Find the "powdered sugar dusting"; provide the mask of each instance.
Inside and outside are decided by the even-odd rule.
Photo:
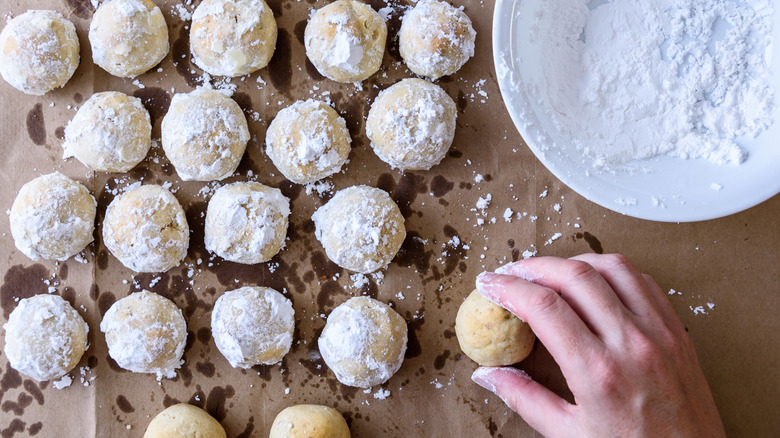
[[[774,92],[768,84],[768,64],[765,50],[770,41],[772,5],[766,0],[758,0],[748,3],[723,0],[643,0],[636,2],[592,2],[568,0],[551,8],[546,4],[538,9],[535,25],[538,29],[536,41],[546,55],[542,57],[543,79],[526,84],[534,99],[547,102],[548,113],[563,138],[570,138],[576,147],[592,157],[597,168],[663,155],[685,158],[704,158],[716,164],[737,164],[744,160],[745,153],[737,144],[739,136],[755,137],[769,126]]]
[[[405,321],[393,310],[385,304],[367,297],[356,297],[349,300],[333,310],[318,342],[320,352],[324,360],[343,384],[356,387],[367,388],[387,381],[401,366],[407,346],[407,330]],[[391,332],[398,328],[402,328],[402,336],[400,340],[391,337]],[[389,357],[391,350],[396,348],[400,344],[396,357]],[[402,327],[392,327],[400,324]]]

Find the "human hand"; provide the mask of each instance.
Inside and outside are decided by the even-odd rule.
[[[650,276],[641,273],[622,255],[585,254],[567,260],[553,257],[532,258],[502,267],[496,273],[484,272],[477,277],[477,288],[484,296],[502,306],[528,323],[559,365],[575,399],[575,405],[567,402],[520,370],[507,367],[481,367],[471,376],[475,382],[497,395],[532,427],[547,437],[629,437],[638,436],[661,437],[725,437],[723,426],[691,341],[664,293]]]

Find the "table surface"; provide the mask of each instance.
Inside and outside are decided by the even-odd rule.
[[[643,221],[608,211],[577,195],[549,173],[528,150],[503,107],[492,64],[490,35],[492,2],[461,1],[478,32],[476,54],[457,74],[438,81],[459,106],[456,140],[444,161],[430,170],[403,173],[389,168],[374,155],[364,132],[364,117],[378,91],[411,74],[398,57],[396,36],[402,2],[394,3],[383,70],[359,87],[324,80],[306,60],[301,40],[309,10],[327,2],[269,2],[279,25],[278,47],[268,68],[234,81],[234,98],[247,113],[252,138],[236,175],[222,182],[256,180],[281,189],[293,201],[286,249],[268,263],[254,266],[231,264],[209,254],[202,245],[203,213],[216,183],[182,182],[157,146],[139,167],[124,175],[94,173],[75,160],[62,161],[62,130],[81,103],[96,91],[116,90],[142,97],[153,119],[153,138],[159,139],[159,124],[174,92],[188,92],[203,81],[202,74],[189,60],[187,24],[176,11],[177,2],[159,2],[169,26],[171,52],[159,67],[133,81],[112,77],[93,65],[86,33],[93,10],[88,0],[44,1],[35,7],[59,10],[76,24],[81,43],[81,65],[68,85],[40,97],[26,96],[1,81],[0,206],[9,209],[20,186],[38,175],[59,171],[84,183],[98,199],[96,239],[85,253],[86,264],[72,259],[62,263],[30,261],[14,248],[7,219],[0,220],[0,300],[4,323],[18,299],[53,290],[73,303],[90,325],[90,347],[74,373],[74,385],[58,391],[50,382],[36,382],[12,370],[0,355],[0,434],[4,436],[141,436],[152,415],[180,400],[204,407],[223,424],[231,437],[266,436],[276,413],[293,403],[331,404],[346,416],[354,436],[537,436],[519,417],[468,378],[477,366],[460,353],[453,328],[456,309],[473,288],[476,275],[535,251],[539,255],[569,256],[584,252],[624,253],[643,271],[653,275],[669,297],[692,338],[730,436],[777,436],[780,431],[780,317],[780,248],[780,196],[737,215],[705,222],[680,224]],[[365,286],[328,260],[314,236],[310,215],[339,189],[355,184],[369,184],[389,191],[404,213],[408,236],[400,253],[381,278],[371,277]],[[319,358],[315,344],[329,311],[349,297],[363,294],[391,303],[410,324],[410,345],[402,369],[387,383],[368,392],[342,386]],[[102,245],[100,227],[106,206],[118,191],[135,182],[169,184],[184,206],[192,232],[191,247],[183,265],[163,274],[135,274],[116,261]],[[334,188],[320,195],[283,179],[263,151],[266,126],[278,111],[300,98],[327,99],[345,116],[354,141],[346,170],[329,179]],[[153,376],[122,371],[108,356],[98,321],[112,302],[142,288],[171,297],[184,311],[189,333],[184,365],[175,379],[157,382]],[[294,304],[297,324],[293,348],[280,365],[233,370],[215,348],[209,329],[209,313],[214,300],[226,290],[255,283],[284,291]],[[566,394],[566,383],[544,347],[538,343],[530,357],[518,366],[557,392]],[[0,13],[20,14],[28,7],[24,1],[1,0]],[[475,206],[490,193],[490,204],[484,212]],[[521,217],[504,221],[506,208]],[[382,1],[372,1],[375,10],[387,5]]]

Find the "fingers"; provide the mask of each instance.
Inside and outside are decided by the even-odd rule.
[[[605,279],[588,263],[552,257],[541,257],[528,259],[502,267],[496,271],[529,279],[534,283],[559,291],[562,297],[599,337],[603,339],[608,339],[618,334],[628,316],[627,311],[616,294]]]
[[[591,355],[602,349],[603,343],[590,331],[582,320],[559,294],[550,288],[532,283],[522,278],[506,275],[484,272],[477,277],[477,289],[487,298],[510,311],[528,323],[559,365],[567,379],[580,377],[587,368],[587,362]]]
[[[652,298],[646,282],[641,275],[625,257],[617,254],[603,255],[590,253],[572,257],[571,259],[585,262],[592,266],[606,281],[626,308],[639,317],[659,313],[656,304]]]
[[[521,370],[509,367],[480,367],[472,375],[473,381],[501,398],[509,407],[520,415],[532,427],[546,436],[561,436],[571,433],[569,426],[571,422],[571,405],[537,382]]]
[[[646,274],[641,274],[643,280],[647,286],[651,298],[660,312],[663,318],[666,320],[670,327],[673,327],[680,331],[684,332],[684,327],[671,304],[667,296],[657,284],[653,278]]]

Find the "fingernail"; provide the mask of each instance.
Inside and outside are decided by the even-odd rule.
[[[479,274],[476,280],[476,288],[485,298],[497,305],[504,308],[512,313],[516,313],[510,303],[505,303],[502,296],[503,286],[499,281],[501,279],[507,277],[503,275],[490,272],[484,272]]]
[[[494,383],[491,379],[491,374],[494,369],[487,367],[480,367],[474,371],[471,377],[472,381],[476,383],[483,388],[495,394],[496,392],[496,387]]]
[[[476,281],[476,286],[479,291],[484,295],[492,298],[495,294],[494,285],[492,284],[496,279],[501,277],[501,275],[491,272],[482,272],[477,276]]]
[[[518,264],[521,262],[512,262],[505,264],[496,269],[495,272],[501,274],[506,274],[510,273],[514,265]]]
[[[509,275],[522,278],[528,281],[533,282],[541,277],[541,275],[537,274],[527,267],[524,262],[525,260],[516,262],[512,262],[504,265],[495,270],[496,273],[505,275]]]

